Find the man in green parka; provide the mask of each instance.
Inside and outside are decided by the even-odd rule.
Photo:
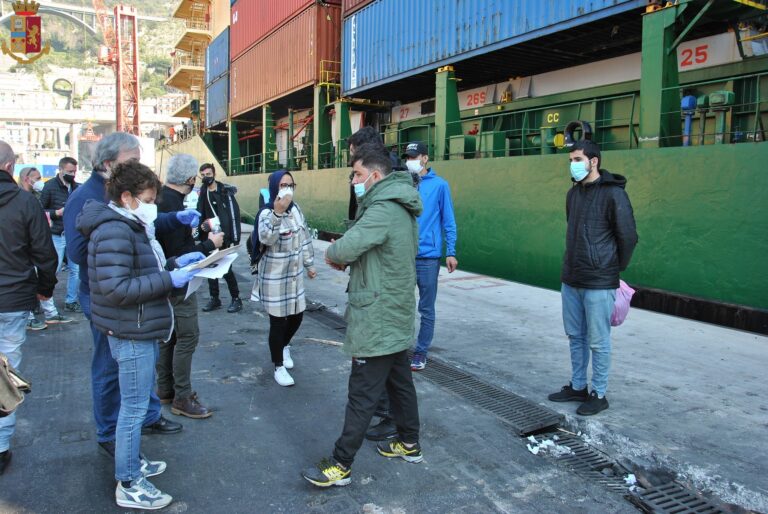
[[[419,431],[418,405],[407,352],[413,340],[416,308],[415,291],[416,281],[415,260],[418,249],[418,228],[416,217],[422,212],[422,203],[409,173],[392,171],[389,156],[376,146],[362,145],[353,156],[353,184],[359,205],[355,224],[326,250],[326,263],[339,270],[351,266],[346,317],[348,325],[343,349],[352,359],[344,428],[336,443],[332,457],[303,472],[303,478],[320,487],[348,485],[351,480],[351,466],[383,391],[387,390],[391,404],[390,409],[398,431],[398,438],[378,443],[377,450],[383,457],[403,459],[415,463],[423,459],[418,441]]]

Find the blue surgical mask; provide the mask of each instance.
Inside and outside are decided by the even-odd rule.
[[[373,175],[369,175],[369,177],[362,183],[358,183],[353,185],[354,189],[354,192],[357,198],[360,198],[365,195],[366,189],[365,185],[371,177]]]
[[[570,171],[571,175],[576,182],[579,182],[585,178],[588,174],[586,163],[582,161],[570,162]]]

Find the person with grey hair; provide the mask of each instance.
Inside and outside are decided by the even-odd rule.
[[[106,204],[106,183],[113,167],[122,162],[141,158],[140,139],[128,133],[116,132],[106,136],[97,144],[94,154],[94,170],[89,179],[72,193],[65,207],[64,216],[65,235],[68,241],[67,254],[69,260],[81,266],[80,303],[86,316],[91,323],[94,348],[91,371],[94,416],[96,425],[97,441],[110,458],[114,458],[116,425],[121,402],[118,375],[118,366],[111,353],[107,335],[96,328],[91,319],[91,301],[87,260],[89,239],[77,230],[76,221],[88,199],[92,199]],[[153,390],[143,426],[143,433],[171,434],[181,431],[183,425],[168,420],[161,415],[161,407],[159,399]],[[192,209],[178,212],[159,215],[154,224],[157,235],[177,230],[193,222],[196,226],[200,214]]]
[[[160,344],[157,365],[157,394],[161,403],[171,403],[171,413],[197,419],[210,417],[212,413],[208,408],[201,404],[191,384],[192,358],[199,341],[198,304],[196,292],[186,297],[186,288],[173,290],[170,300],[174,309],[174,330],[169,341]],[[166,182],[161,191],[161,200],[159,204],[159,213],[169,213],[183,210],[185,197],[191,193],[196,182],[198,163],[193,156],[186,154],[176,154],[169,160],[166,171]],[[193,252],[200,252],[207,255],[223,244],[223,233],[213,234],[206,240],[198,243],[193,239],[191,227],[187,226],[182,229],[158,235],[158,239],[166,256],[170,258]]]

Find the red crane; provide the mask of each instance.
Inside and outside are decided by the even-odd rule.
[[[140,98],[137,10],[131,6],[117,5],[114,9],[113,23],[110,23],[108,11],[103,0],[92,0],[101,29],[104,41],[99,54],[99,64],[111,67],[115,73],[116,81],[116,130],[140,135]]]

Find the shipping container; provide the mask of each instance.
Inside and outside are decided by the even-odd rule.
[[[297,90],[316,84],[320,80],[321,62],[326,61],[338,62],[340,57],[340,41],[341,19],[340,6],[315,4],[307,10],[295,17],[269,36],[254,46],[239,58],[231,63],[231,109],[233,117]]]
[[[231,57],[233,61],[255,44],[303,11],[314,4],[339,4],[341,0],[334,0],[322,2],[315,0],[239,0],[231,6]]]
[[[342,0],[342,15],[345,19],[349,15],[361,9],[367,5],[373,2],[375,0]]]
[[[377,0],[344,19],[343,30],[342,85],[343,95],[349,95],[475,56],[481,55],[537,38],[634,10],[640,15],[641,9],[647,5],[647,0],[455,0],[447,3],[442,0]]]
[[[229,29],[226,29],[210,43],[206,50],[206,86],[211,84],[214,81],[229,71]]]
[[[225,74],[206,87],[206,116],[205,123],[208,128],[213,127],[226,121],[228,116],[229,96],[229,75]]]

